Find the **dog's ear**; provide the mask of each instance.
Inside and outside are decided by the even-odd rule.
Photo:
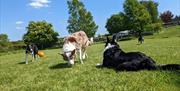
[[[116,43],[117,41],[116,40],[116,36],[113,36],[112,41],[112,43]]]
[[[59,53],[60,55],[64,57],[64,54],[63,53]]]
[[[116,40],[116,37],[114,35],[111,42],[111,45],[115,45],[119,47],[119,45]]]
[[[59,55],[63,55],[63,53],[58,53]]]
[[[107,44],[110,44],[110,40],[109,40],[108,36],[106,36],[106,40],[105,47],[109,45]]]
[[[75,53],[76,50],[74,49],[71,53],[70,57],[72,57]]]
[[[63,58],[66,62],[68,59],[66,55],[62,53],[59,53]]]

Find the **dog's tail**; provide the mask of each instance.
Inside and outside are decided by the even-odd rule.
[[[180,70],[180,64],[166,64],[162,65],[157,65],[157,69],[164,70]]]

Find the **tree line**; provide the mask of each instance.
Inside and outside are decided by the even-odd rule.
[[[123,11],[118,13],[119,14],[114,14],[108,19],[105,27],[109,33],[110,34],[118,33],[119,31],[130,30],[132,31],[134,35],[141,36],[144,31],[148,31],[157,32],[161,30],[163,22],[167,22],[171,21],[173,16],[169,11],[161,14],[159,18],[158,13],[158,3],[151,0],[147,1],[129,0],[125,0],[124,4],[123,5],[124,10]],[[91,12],[87,11],[83,3],[79,0],[68,0],[67,3],[69,11],[68,10],[69,16],[67,30],[70,34],[81,30],[86,32],[84,33],[86,33],[88,37],[94,37],[94,36],[97,31],[98,27],[93,19]],[[39,45],[43,47],[48,47],[52,45],[58,41],[57,35],[58,36],[59,36],[57,32],[54,31],[52,24],[48,23],[45,21],[39,21],[37,22],[31,21],[28,26],[27,28],[28,32],[23,36],[23,39],[26,44],[30,43],[34,43]]]
[[[118,33],[119,31],[130,30],[139,35],[141,35],[143,31],[159,31],[161,28],[161,21],[158,17],[158,11],[157,6],[158,8],[158,3],[157,3],[153,1],[142,1],[138,2],[137,0],[126,0],[123,5],[124,11],[117,14],[112,15],[107,21],[106,25],[107,31],[112,34],[114,33]]]
[[[166,24],[172,21],[180,22],[180,16],[176,16],[173,20],[173,16],[174,16],[170,11],[166,11],[160,14],[160,16],[158,16],[158,3],[151,0],[146,1],[130,0],[125,0],[124,4],[123,5],[123,11],[118,13],[119,14],[114,14],[109,18],[108,19],[105,28],[106,26],[107,31],[111,34],[117,33],[121,31],[128,30],[129,30],[134,34],[140,36],[144,31],[159,32],[162,28],[164,23],[165,24]]]
[[[110,34],[118,33],[118,32],[126,30],[131,30],[134,34],[141,35],[144,31],[148,31],[157,32],[161,30],[163,22],[166,23],[173,21],[180,21],[180,16],[176,16],[173,20],[173,14],[169,11],[162,13],[158,17],[158,3],[151,0],[149,1],[128,0],[125,0],[125,1],[123,5],[123,11],[118,13],[119,14],[114,14],[109,18],[107,20],[105,27],[109,33]],[[68,23],[67,30],[70,34],[81,30],[86,32],[84,33],[86,33],[88,37],[94,37],[95,33],[97,32],[98,26],[93,19],[93,17],[90,11],[86,10],[85,5],[79,0],[69,0],[67,1],[69,17],[67,21]],[[52,24],[44,20],[42,21],[30,21],[27,27],[26,26],[27,31],[23,36],[23,40],[25,44],[32,44],[32,43],[36,44],[41,48],[45,48],[50,47],[57,43],[59,40],[58,36],[60,35],[54,30],[54,29]],[[5,34],[1,34],[0,37],[0,46],[6,46],[6,44],[9,40],[8,41],[8,36]]]
[[[72,33],[83,30],[87,35],[88,37],[92,37],[94,36],[96,32],[98,27],[94,21],[93,18],[92,14],[88,11],[86,10],[84,5],[81,1],[77,0],[70,0],[72,1],[67,1],[67,5],[68,5],[69,12],[68,12],[70,16],[69,16],[67,29],[69,33]],[[34,22],[36,21],[30,21],[27,28],[26,29],[28,30],[26,34],[24,34],[23,39],[26,44],[32,44],[32,43],[36,44],[42,48],[50,47],[51,46],[58,41],[58,38],[59,34],[53,30],[53,25],[45,21],[40,21]]]

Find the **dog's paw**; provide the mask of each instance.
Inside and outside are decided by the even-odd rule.
[[[102,66],[102,64],[98,63],[96,65],[97,68],[101,68]]]
[[[103,64],[97,63],[96,66],[101,66]]]

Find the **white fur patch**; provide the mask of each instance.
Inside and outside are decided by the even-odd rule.
[[[111,45],[109,42],[108,45],[105,47],[104,52],[108,49],[109,49],[115,46],[116,45]]]
[[[75,48],[75,44],[74,46],[73,44],[69,42],[69,43],[64,44],[63,47],[63,52],[67,52],[72,51],[77,48]]]
[[[68,60],[71,54],[71,52],[66,52],[65,54],[68,58]]]
[[[70,64],[74,64],[74,59],[70,59],[71,52],[75,49],[76,49],[75,45],[72,44],[74,43],[69,42],[67,44],[66,42],[63,46],[63,52],[64,52],[68,59],[68,63]]]
[[[90,40],[91,43],[93,43],[93,37],[91,37]]]
[[[101,66],[103,64],[97,63],[96,66]]]

